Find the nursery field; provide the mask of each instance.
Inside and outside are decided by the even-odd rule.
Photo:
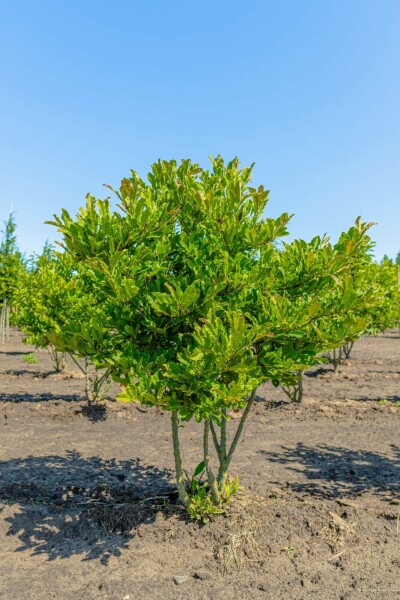
[[[239,475],[243,489],[225,514],[204,525],[189,520],[178,503],[174,484],[169,415],[139,406],[108,400],[89,410],[84,399],[84,380],[72,364],[64,375],[53,373],[46,351],[36,352],[37,364],[30,364],[25,357],[35,349],[22,343],[22,334],[12,329],[10,343],[0,346],[0,424],[1,428],[0,499],[0,596],[1,600],[162,599],[272,599],[372,600],[400,598],[400,357],[398,331],[357,340],[351,358],[334,374],[328,364],[305,373],[303,404],[289,404],[283,393],[269,384],[258,389],[256,401],[230,469]],[[182,429],[182,443],[189,470],[193,470],[200,458],[196,454],[202,434],[200,427],[191,422]],[[231,412],[231,427],[240,415]]]

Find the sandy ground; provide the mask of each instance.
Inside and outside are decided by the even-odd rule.
[[[83,397],[83,381],[75,367],[65,375],[53,374],[47,353],[37,352],[38,364],[27,364],[23,357],[34,349],[22,343],[20,333],[13,330],[10,342],[0,347],[0,599],[5,600],[73,600],[194,599],[359,600],[400,599],[400,341],[397,330],[376,338],[368,337],[356,342],[351,359],[334,375],[326,365],[305,377],[305,397],[303,405],[288,404],[282,392],[267,385],[258,390],[258,400],[247,424],[231,470],[239,475],[244,489],[227,514],[204,526],[188,521],[176,503],[168,416],[107,400],[96,411],[89,411]],[[189,423],[182,432],[184,459],[189,471],[199,462],[198,449],[202,433],[196,424]],[[230,430],[238,424],[232,418]]]

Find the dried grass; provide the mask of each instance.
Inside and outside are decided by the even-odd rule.
[[[216,550],[215,554],[221,571],[225,574],[235,571],[242,572],[250,562],[259,562],[263,550],[257,539],[257,535],[259,528],[259,523],[255,518],[241,515],[233,517],[232,526],[233,531],[226,542]]]

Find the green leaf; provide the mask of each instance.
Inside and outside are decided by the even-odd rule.
[[[205,467],[205,462],[203,461],[201,461],[197,466],[194,471],[194,477],[197,477],[204,471]]]

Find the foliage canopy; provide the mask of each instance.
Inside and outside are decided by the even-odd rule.
[[[314,362],[321,348],[340,344],[349,330],[359,331],[363,324],[350,320],[330,326],[337,310],[346,310],[360,300],[351,270],[371,242],[365,232],[370,228],[360,220],[333,245],[325,238],[315,238],[309,243],[298,240],[279,249],[275,242],[287,234],[288,214],[284,213],[276,219],[263,217],[269,195],[263,186],[251,187],[252,167],[240,169],[237,158],[227,164],[219,156],[213,160],[211,170],[204,170],[189,161],[159,161],[153,165],[146,183],[134,170],[115,193],[119,201],[115,210],[109,199],[98,200],[89,195],[85,206],[74,219],[65,210],[52,221],[63,235],[63,260],[71,261],[78,273],[84,273],[96,291],[97,305],[87,309],[93,328],[77,322],[62,327],[53,341],[87,354],[99,366],[108,368],[123,390],[119,398],[171,411],[172,431],[178,487],[182,501],[189,506],[188,490],[184,486],[179,444],[179,421],[193,418],[204,423],[202,468],[207,474],[207,500],[218,506],[228,495],[227,471],[258,386],[267,380],[279,383],[291,381],[294,369],[301,370]],[[227,444],[226,425],[228,409],[245,409],[231,445]],[[211,433],[219,461],[218,475],[214,476],[209,455],[208,440]]]

